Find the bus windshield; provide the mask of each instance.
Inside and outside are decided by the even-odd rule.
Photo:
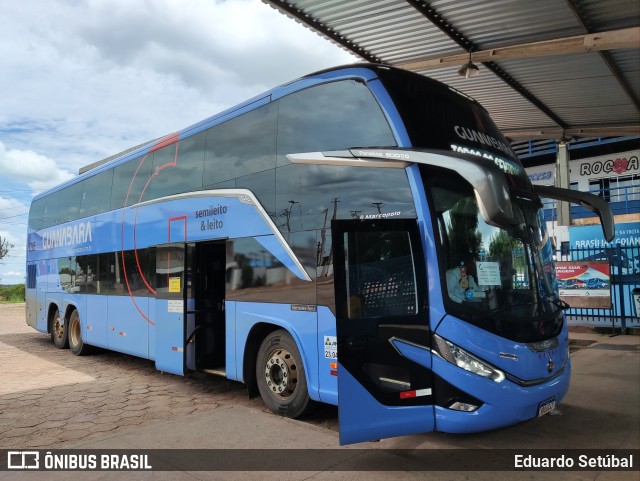
[[[512,196],[515,224],[504,227],[489,225],[482,216],[472,188],[461,177],[452,183],[439,181],[428,186],[433,202],[441,253],[441,274],[445,303],[448,310],[462,319],[511,339],[528,342],[546,339],[557,335],[562,323],[561,314],[563,304],[559,299],[552,256],[553,250],[541,211],[539,201]]]

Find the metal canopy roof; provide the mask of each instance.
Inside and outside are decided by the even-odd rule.
[[[262,0],[367,61],[384,63],[411,70],[439,80],[476,99],[487,108],[501,130],[513,141],[540,138],[568,139],[583,137],[640,135],[640,2],[636,0],[434,0]],[[467,78],[458,74],[459,68],[469,60],[469,52],[473,62],[480,67],[480,76]]]

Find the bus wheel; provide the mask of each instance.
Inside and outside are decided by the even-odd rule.
[[[66,322],[63,323],[60,316],[60,312],[57,307],[53,315],[51,327],[51,338],[52,342],[57,348],[61,349],[65,349],[69,347],[68,334],[68,327]]]
[[[262,343],[258,352],[256,364],[257,383],[262,398],[269,409],[275,413],[292,418],[297,418],[310,411],[315,403],[309,398],[305,373],[301,357],[295,342],[286,330],[278,330],[269,334]]]
[[[68,321],[69,329],[68,328],[69,336],[69,346],[72,353],[79,356],[89,354],[90,346],[83,344],[80,319],[77,309],[74,309]]]

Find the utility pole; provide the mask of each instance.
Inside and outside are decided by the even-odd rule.
[[[568,148],[569,142],[563,138],[558,144],[558,153],[556,165],[556,173],[555,186],[568,189],[570,188],[570,177],[569,160],[570,160]],[[556,201],[557,217],[557,221],[559,226],[571,226],[571,217],[570,204],[565,201]]]

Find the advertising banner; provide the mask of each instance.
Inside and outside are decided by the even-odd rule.
[[[629,276],[640,273],[640,255],[638,255],[640,247],[640,222],[631,222],[627,223],[617,223],[615,227],[615,238],[610,244],[602,238],[602,229],[600,225],[584,226],[573,226],[569,228],[570,242],[573,253],[572,259],[595,260],[607,260],[611,262],[613,275]],[[621,248],[620,253],[616,251],[617,245]],[[631,279],[623,278],[622,281],[631,281]]]
[[[610,280],[609,276],[610,268],[608,261],[572,261],[566,262],[557,261],[556,270],[561,299],[574,308],[611,308]]]

